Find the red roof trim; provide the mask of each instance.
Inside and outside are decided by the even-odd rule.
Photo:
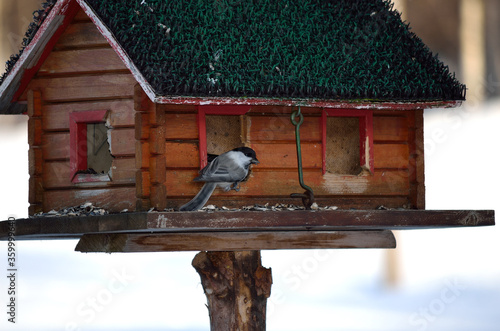
[[[460,106],[463,101],[432,101],[410,102],[402,102],[368,101],[352,102],[344,100],[326,100],[304,99],[277,99],[255,98],[234,98],[228,97],[222,98],[212,97],[214,98],[204,97],[156,97],[153,102],[163,104],[182,104],[204,106],[210,105],[215,106],[231,105],[235,106],[250,105],[296,106],[301,106],[340,109],[389,110],[408,110],[438,108],[451,108]]]

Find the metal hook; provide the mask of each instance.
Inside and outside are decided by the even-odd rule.
[[[297,108],[299,109],[291,113],[291,121],[295,128],[296,143],[297,157],[298,170],[299,182],[302,188],[306,190],[304,193],[292,193],[290,196],[293,198],[301,198],[305,208],[310,211],[312,205],[314,202],[314,195],[312,189],[304,183],[303,178],[302,159],[301,155],[300,132],[300,126],[303,122],[304,118],[301,112],[300,106]],[[299,117],[299,121],[297,123],[296,118]]]

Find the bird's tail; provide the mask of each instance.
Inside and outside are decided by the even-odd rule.
[[[180,211],[195,211],[200,209],[203,207],[210,197],[217,185],[216,183],[211,182],[207,182],[193,199],[179,208]]]

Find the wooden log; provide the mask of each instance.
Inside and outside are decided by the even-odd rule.
[[[154,207],[155,209],[160,211],[165,209],[166,207],[166,202],[167,190],[165,185],[163,184],[152,184],[150,190],[151,194],[150,198],[151,202],[151,207]]]
[[[295,141],[295,128],[291,122],[289,116],[247,116],[247,136],[250,141]],[[304,116],[304,121],[300,128],[301,128],[301,142],[321,142],[321,134],[320,117],[316,117]]]
[[[166,160],[165,155],[158,155],[156,156],[151,158],[150,161],[150,170],[151,182],[155,184],[157,183],[162,184],[164,184],[166,180]]]
[[[148,100],[149,102],[149,107],[148,112],[150,117],[149,119],[149,123],[154,126],[163,126],[165,123],[165,112],[164,107],[162,107]]]
[[[128,234],[119,233],[103,234],[84,234],[75,250],[83,252],[104,252],[108,253],[119,252],[155,252],[178,251],[200,251],[204,250],[217,251],[262,250],[291,249],[360,248],[396,248],[396,241],[390,230],[380,231],[304,231],[281,231],[215,232],[185,233],[164,233],[146,234],[142,233]]]
[[[168,140],[199,140],[197,121],[196,123],[196,114],[183,114],[165,113],[165,138]]]
[[[66,159],[69,160],[70,156],[70,136],[69,132],[65,132],[61,133],[45,133],[42,138],[42,153],[44,161],[51,160],[62,160]]]
[[[110,47],[108,48],[98,48],[58,51],[52,52],[45,61],[39,70],[38,74],[44,76],[59,74],[92,73],[100,72],[104,71],[103,68],[108,72],[113,71],[123,71],[127,69],[122,60],[117,55],[115,51]]]
[[[109,99],[126,98],[132,98],[134,89],[135,79],[130,73],[121,73],[119,74],[87,75],[64,77],[49,77],[33,79],[28,86],[29,89],[37,89],[41,90],[45,101],[65,102],[101,99],[105,98]],[[22,95],[20,99],[25,99]]]
[[[180,168],[188,168],[199,169],[200,165],[198,144],[193,142],[173,142],[167,141],[165,149],[166,151],[165,155],[166,157],[166,167],[171,169]]]
[[[304,181],[313,188],[315,195],[321,196],[342,195],[360,196],[371,195],[389,195],[408,196],[409,188],[408,173],[407,169],[395,170],[375,170],[374,175],[358,176],[349,176],[330,174],[322,175],[320,168],[316,171],[304,171]],[[264,198],[270,196],[288,196],[292,193],[305,191],[299,186],[297,170],[280,169],[282,171],[270,171],[258,169],[259,165],[253,169],[249,179],[241,184],[239,192],[225,192],[218,190],[214,191],[214,196],[260,196]],[[199,174],[196,170],[177,170],[166,172],[166,182],[169,196],[177,197],[184,196],[191,196],[197,193],[202,184],[191,181]]]
[[[135,186],[119,186],[117,187],[94,188],[88,189],[56,190],[48,190],[44,192],[44,199],[43,204],[45,212],[52,210],[50,209],[58,210],[70,206],[80,205],[89,202],[93,203],[94,205],[105,209],[111,212],[119,212],[125,209],[133,211],[135,207]]]
[[[29,117],[38,117],[42,116],[42,102],[41,95],[40,91],[36,90],[29,90],[27,93],[28,102],[27,107],[27,113]]]
[[[374,142],[380,141],[403,142],[408,141],[408,121],[406,116],[377,116],[377,112],[374,112],[373,120],[373,124]],[[406,114],[404,113],[398,113],[401,114]]]
[[[151,184],[150,175],[149,171],[145,171],[140,169],[136,171],[136,194],[137,198],[142,198],[140,199],[149,198],[150,194],[150,190]]]
[[[297,155],[295,142],[291,142],[289,143],[252,143],[251,146],[255,151],[258,159],[260,161],[259,168],[288,168],[297,169]],[[302,162],[303,168],[310,168],[321,169],[322,165],[322,154],[321,143],[313,143],[301,142],[302,154]]]
[[[43,164],[43,160],[42,149],[39,147],[34,146],[29,149],[28,153],[29,165],[29,175],[40,175],[42,174]]]
[[[135,139],[138,140],[145,140],[149,139],[150,135],[149,119],[149,115],[147,113],[143,112],[135,112]]]
[[[374,144],[374,165],[376,169],[407,169],[409,166],[409,148],[408,144],[399,144],[389,143],[387,144]]]
[[[30,117],[28,120],[28,142],[29,146],[38,146],[42,145],[42,118],[40,117]]]
[[[96,101],[69,103],[65,103],[49,104],[43,105],[43,129],[46,131],[58,131],[69,130],[69,118],[68,113],[76,111],[109,110],[107,121],[111,127],[115,128],[124,127],[134,127],[134,122],[133,99],[118,99],[111,101]]]
[[[43,131],[42,108],[42,101],[41,92],[37,90],[29,90],[27,93],[27,111],[29,116],[28,125],[28,136],[29,150],[28,154],[29,160],[29,199],[30,206],[28,211],[29,211],[30,216],[43,210],[43,203],[45,186],[42,178],[43,170],[43,148],[40,147],[43,143]]]
[[[149,139],[150,145],[150,153],[153,154],[164,154],[165,152],[165,127],[163,126],[158,126],[160,127],[156,127],[150,128],[150,135]]]
[[[271,269],[264,268],[261,264],[260,251],[241,251],[237,252],[199,252],[192,261],[193,266],[199,274],[208,302],[211,330],[246,331],[264,331],[266,327],[266,311],[267,299],[270,295],[272,282]]]
[[[109,47],[109,44],[96,27],[93,22],[81,22],[83,23],[70,24],[66,30],[61,36],[55,46],[54,50],[73,48],[103,47]]]
[[[32,175],[29,179],[29,194],[28,198],[30,204],[34,204],[41,205],[43,201],[44,195],[44,188],[43,184],[42,177],[38,175]]]
[[[108,130],[108,135],[110,138],[110,144],[111,154],[114,156],[135,156],[135,130],[132,128],[125,128],[123,129],[112,129]]]
[[[150,165],[150,151],[149,142],[140,140],[142,141],[137,140],[136,142],[135,140],[135,152],[136,168],[139,169],[148,169]]]
[[[409,163],[410,167],[409,171],[410,191],[410,201],[413,208],[421,209],[425,209],[425,170],[424,157],[423,114],[423,110],[415,110],[409,120],[410,124],[409,137],[409,150],[410,154]]]
[[[72,182],[70,164],[68,160],[62,161],[53,161],[44,163],[44,171],[42,175],[44,182],[44,186],[48,189],[67,188],[74,187]],[[110,176],[112,180],[104,184],[108,186],[130,184],[135,184],[135,158],[115,158],[112,160]],[[101,187],[103,183],[99,183]],[[89,183],[88,185],[93,185]]]

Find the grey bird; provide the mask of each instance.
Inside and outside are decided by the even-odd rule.
[[[250,165],[259,163],[256,157],[256,153],[253,149],[246,147],[239,147],[224,153],[216,157],[205,167],[199,172],[200,175],[193,180],[196,182],[205,182],[205,184],[196,196],[189,202],[180,207],[179,211],[195,211],[201,209],[208,200],[217,186],[221,188],[226,192],[232,189],[239,191],[238,184],[248,176]]]

